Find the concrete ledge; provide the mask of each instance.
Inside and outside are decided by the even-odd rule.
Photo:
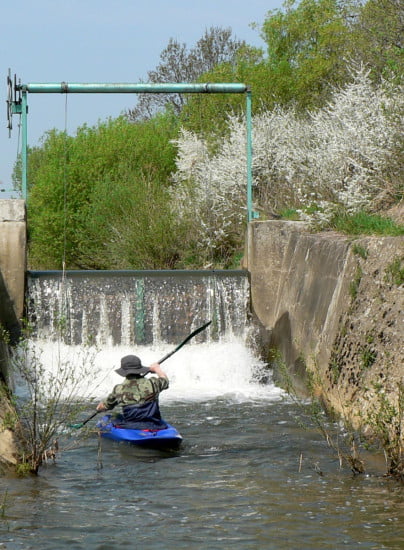
[[[24,222],[25,224],[26,218],[25,205],[25,201],[21,199],[0,199],[0,222]]]
[[[248,266],[251,276],[252,307],[264,326],[271,331],[273,344],[279,349],[289,366],[295,366],[299,371],[302,356],[309,360],[320,353],[324,362],[329,357],[338,323],[337,305],[345,288],[341,283],[347,267],[346,262],[349,245],[347,238],[332,233],[320,234],[310,234],[304,222],[272,221],[251,223],[248,230]],[[327,326],[327,334],[323,333]]]

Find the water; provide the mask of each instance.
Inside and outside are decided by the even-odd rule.
[[[246,345],[249,328],[249,291],[246,273],[73,273],[64,278],[59,273],[34,273],[29,281],[29,318],[35,324],[34,338],[30,343],[45,369],[41,376],[51,389],[54,380],[69,368],[74,376],[65,378],[63,399],[71,397],[87,405],[79,422],[94,411],[94,404],[105,397],[120,378],[115,372],[123,355],[136,352],[146,365],[159,360],[193,330],[212,318],[212,325],[161,365],[170,378],[170,388],[161,395],[162,415],[180,431],[185,441],[176,454],[142,450],[100,439],[94,429],[95,419],[80,430],[65,430],[60,436],[61,453],[56,461],[41,468],[38,476],[22,479],[0,478],[0,549],[89,550],[146,548],[150,550],[185,549],[306,549],[315,550],[351,548],[380,549],[404,549],[403,487],[383,477],[383,465],[374,457],[367,476],[352,477],[348,470],[341,470],[338,460],[311,424],[304,407],[293,403],[273,384],[264,365]],[[61,318],[66,330],[61,338],[58,332]],[[90,341],[95,346],[87,348],[81,344]]]
[[[98,550],[134,548],[162,549],[322,549],[359,548],[380,550],[404,548],[403,488],[380,475],[379,465],[375,464],[371,475],[352,477],[348,471],[342,470],[332,452],[313,428],[302,429],[296,419],[305,415],[301,408],[287,400],[271,381],[264,385],[258,382],[262,365],[240,339],[232,337],[222,341],[186,345],[163,365],[171,380],[171,388],[162,394],[161,406],[164,417],[177,427],[185,439],[182,448],[176,454],[142,450],[98,439],[96,433],[79,430],[64,434],[62,444],[73,447],[61,453],[56,463],[42,468],[38,477],[0,480],[0,499],[3,503],[0,527],[0,548],[58,550],[69,549]],[[94,398],[101,398],[115,381],[113,371],[127,347],[103,348],[92,361],[94,378],[88,387]],[[77,348],[39,342],[48,371],[53,372],[52,357],[69,354],[78,375],[84,367]],[[146,364],[164,355],[171,347],[154,345],[136,350]],[[89,404],[87,413],[91,413],[94,407]]]

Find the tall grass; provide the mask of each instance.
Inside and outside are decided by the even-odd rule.
[[[351,214],[344,213],[342,214],[336,214],[332,219],[330,223],[330,227],[344,233],[351,235],[370,235],[393,236],[397,236],[404,235],[404,225],[398,224],[391,219],[380,215],[373,214],[369,214],[363,211],[361,211]]]

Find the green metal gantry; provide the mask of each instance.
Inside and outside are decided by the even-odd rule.
[[[196,84],[184,83],[164,83],[160,84],[144,83],[70,83],[66,82],[54,83],[33,83],[25,84],[17,83],[15,76],[13,85],[9,72],[8,81],[8,127],[10,131],[12,127],[11,118],[13,113],[21,115],[22,137],[22,186],[23,198],[27,200],[27,168],[28,164],[27,151],[27,116],[28,110],[27,93],[58,93],[62,94],[73,93],[127,93],[132,94],[145,93],[246,93],[246,118],[247,142],[246,146],[247,166],[247,220],[250,221],[257,217],[252,205],[252,111],[251,107],[252,99],[250,89],[243,83],[200,83]]]

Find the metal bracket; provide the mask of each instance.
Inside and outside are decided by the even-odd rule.
[[[7,127],[9,131],[9,137],[11,137],[11,131],[13,127],[12,122],[12,116],[16,114],[22,115],[22,106],[21,87],[21,83],[17,84],[17,78],[14,73],[14,81],[12,80],[11,75],[11,71],[9,68],[7,79],[7,101],[6,99],[7,107]]]

